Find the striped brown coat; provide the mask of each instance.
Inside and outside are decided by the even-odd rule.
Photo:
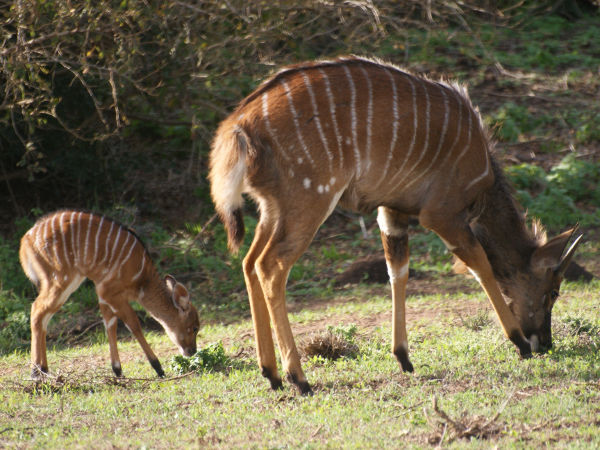
[[[109,341],[112,369],[118,377],[122,372],[116,344],[117,318],[122,320],[138,340],[151,364],[160,377],[164,375],[160,363],[143,336],[139,321],[129,302],[135,299],[162,325],[183,354],[190,355],[196,352],[196,337],[199,322],[197,312],[189,300],[189,295],[185,287],[170,276],[161,279],[145,247],[133,231],[108,218],[88,212],[66,210],[49,214],[39,219],[21,240],[20,253],[21,264],[28,278],[37,286],[39,293],[32,306],[31,317],[33,374],[37,377],[48,370],[46,351],[46,334],[48,322],[86,278],[94,282]]]
[[[257,203],[261,216],[252,245],[244,261],[244,272],[252,309],[260,365],[274,388],[282,385],[276,367],[269,318],[274,324],[285,371],[302,392],[311,392],[300,365],[285,309],[285,285],[290,268],[307,247],[318,228],[338,204],[353,210],[368,212],[378,208],[378,219],[392,286],[393,308],[393,351],[406,372],[414,369],[409,361],[404,312],[405,287],[408,274],[407,224],[409,216],[417,216],[422,225],[438,234],[454,254],[464,262],[481,283],[501,321],[505,333],[526,357],[539,341],[548,345],[549,335],[543,299],[557,291],[562,271],[546,272],[547,264],[562,269],[571,258],[560,258],[572,231],[546,243],[545,235],[528,230],[491,153],[491,145],[477,111],[472,106],[466,91],[459,86],[418,77],[385,63],[352,56],[331,61],[310,62],[284,68],[252,92],[220,126],[216,134],[210,157],[211,193],[218,212],[227,227],[230,249],[237,250],[243,237],[242,193],[248,193]]]

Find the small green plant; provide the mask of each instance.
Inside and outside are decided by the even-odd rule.
[[[195,355],[188,357],[180,355],[173,357],[170,363],[170,367],[178,374],[182,374],[193,371],[216,371],[221,370],[230,365],[231,359],[226,354],[223,346],[221,342],[216,342],[210,344],[203,349],[198,351]]]

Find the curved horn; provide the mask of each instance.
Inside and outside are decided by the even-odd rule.
[[[575,251],[581,240],[584,234],[580,234],[573,242],[566,252],[563,255],[555,269],[554,269],[556,274],[562,277],[573,258]]]

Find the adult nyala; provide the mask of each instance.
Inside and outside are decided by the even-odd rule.
[[[522,357],[551,346],[551,309],[558,295],[560,284],[580,237],[565,251],[568,242],[575,232],[574,228],[548,241],[540,226],[530,231],[493,156],[493,148],[479,116],[463,87],[415,76],[389,64],[354,56],[327,61],[308,62],[284,68],[253,91],[218,128],[210,155],[210,177],[212,198],[228,233],[229,247],[235,252],[243,238],[242,193],[247,193],[258,205],[260,217],[252,244],[244,260],[243,269],[252,311],[259,364],[274,389],[283,386],[276,364],[270,321],[274,324],[284,370],[303,394],[312,392],[299,361],[285,306],[285,286],[290,269],[310,243],[317,230],[338,203],[350,210],[367,213],[378,208],[378,220],[391,283],[393,304],[392,349],[404,371],[414,371],[409,356],[405,319],[405,291],[408,275],[408,222],[410,216],[417,217],[421,225],[439,235],[450,251],[465,264],[481,284],[496,311],[506,336],[516,345]]]

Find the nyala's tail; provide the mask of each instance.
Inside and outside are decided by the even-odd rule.
[[[245,132],[238,126],[231,127],[225,122],[219,127],[212,145],[210,156],[210,165],[209,178],[211,186],[211,195],[217,212],[225,226],[228,237],[228,247],[232,253],[237,253],[243,240],[245,230],[242,211],[243,199],[242,195],[245,175],[247,171],[247,161],[249,140]]]

